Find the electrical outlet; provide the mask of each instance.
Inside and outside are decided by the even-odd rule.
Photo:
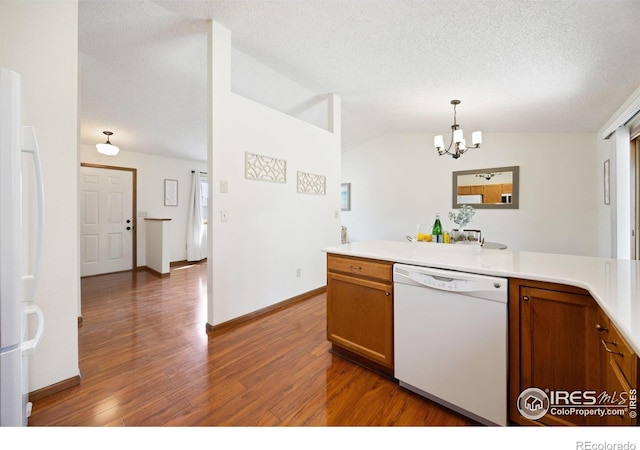
[[[141,210],[137,212],[137,216],[141,218],[145,218],[148,217],[148,211]]]
[[[297,268],[296,273],[296,277],[301,277],[301,268]]]

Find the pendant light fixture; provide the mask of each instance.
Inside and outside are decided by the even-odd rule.
[[[435,136],[434,141],[434,145],[437,151],[440,156],[447,154],[451,155],[454,159],[458,158],[470,148],[479,148],[482,140],[482,136],[481,131],[474,131],[472,134],[472,147],[467,147],[466,142],[463,136],[463,130],[458,128],[459,126],[456,121],[456,107],[462,102],[459,100],[451,100],[451,103],[454,107],[454,124],[451,126],[452,132],[451,140],[449,145],[445,150],[444,145],[444,140],[442,135]]]
[[[96,144],[96,147],[99,153],[111,156],[117,155],[119,151],[118,147],[111,144],[109,138],[113,133],[109,131],[102,131],[107,137],[106,143],[100,144]]]

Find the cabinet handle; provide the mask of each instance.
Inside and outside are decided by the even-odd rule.
[[[362,269],[363,268],[359,266],[355,267],[352,265],[351,264],[350,268],[352,272],[358,270],[356,271],[361,271]]]
[[[609,329],[605,327],[600,325],[601,324],[596,324],[595,328],[596,328],[597,331],[602,332],[608,332],[609,330]]]
[[[527,296],[523,296],[523,301],[527,302],[529,301],[529,297]]]
[[[391,295],[390,292],[385,292],[386,297],[387,296],[390,296]]]
[[[608,353],[615,354],[620,355],[618,356],[624,357],[624,354],[620,352],[612,350],[608,348],[607,344],[610,344],[616,346],[618,345],[615,342],[602,340],[601,341],[605,349]]]

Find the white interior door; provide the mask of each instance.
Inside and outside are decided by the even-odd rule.
[[[131,270],[133,265],[132,259],[133,255],[133,175],[132,171],[81,166],[81,276],[87,276],[122,271]]]

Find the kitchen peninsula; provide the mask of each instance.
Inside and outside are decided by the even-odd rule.
[[[631,397],[624,417],[560,417],[549,414],[539,419],[524,418],[516,406],[522,391],[533,386],[549,390],[561,389],[569,391],[628,392],[633,396],[638,385],[638,355],[640,351],[640,265],[636,261],[569,255],[486,249],[473,245],[451,245],[415,242],[387,241],[365,241],[323,248],[327,255],[327,280],[328,337],[337,352],[349,357],[354,354],[372,362],[371,368],[391,375],[394,370],[393,339],[398,330],[393,330],[394,263],[503,278],[509,280],[508,330],[504,330],[509,346],[509,406],[509,423],[559,425],[633,425],[637,424],[635,400]],[[359,303],[346,308],[341,305],[345,295]],[[353,333],[347,327],[348,322],[370,332]],[[364,314],[368,299],[379,311]],[[375,322],[365,323],[368,317],[375,317]],[[347,320],[343,314],[355,314]],[[380,335],[373,338],[373,330]]]

